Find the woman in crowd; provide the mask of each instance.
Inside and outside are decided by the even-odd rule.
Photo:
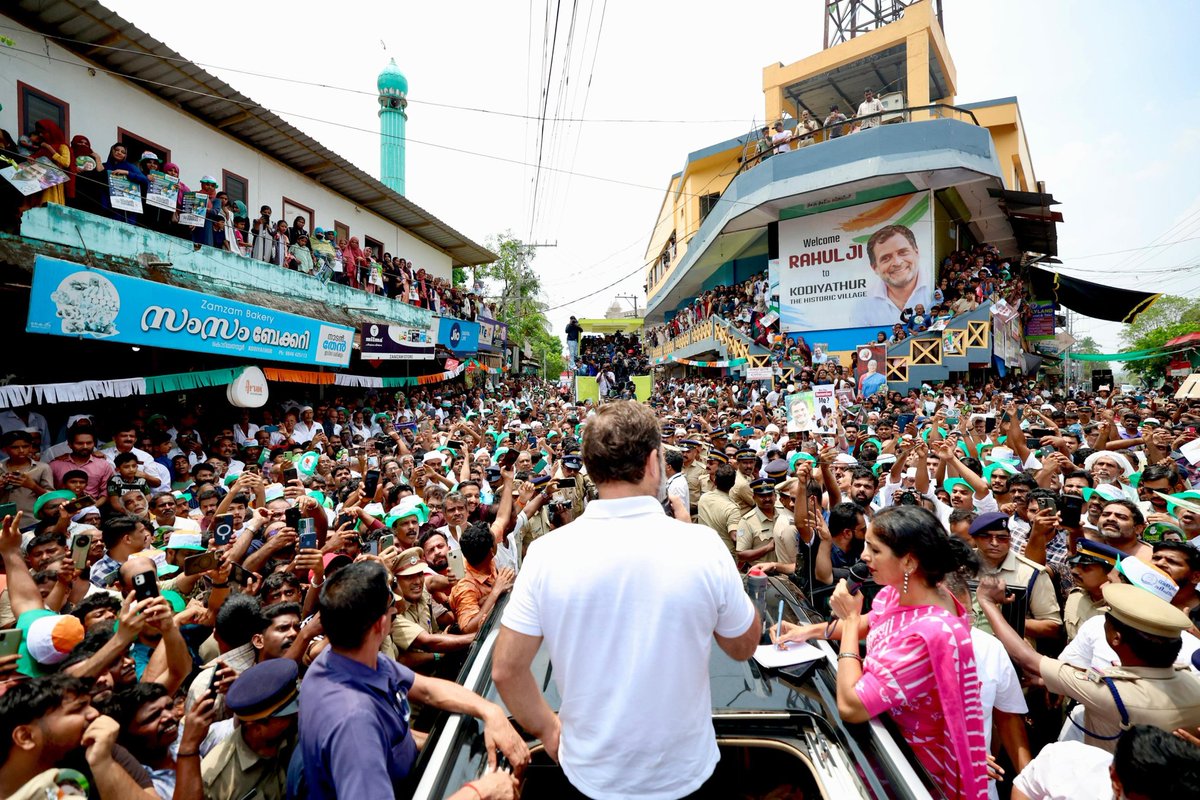
[[[161,170],[159,157],[155,153],[148,151],[143,153],[139,162],[139,168],[147,177],[147,188],[142,191],[143,207],[143,225],[151,230],[162,233],[171,233],[174,225],[175,212],[150,205],[146,201],[150,174]]]
[[[296,216],[291,227],[288,231],[289,241],[289,246],[297,243],[300,236],[304,236],[307,239],[308,234],[306,228],[306,221],[304,216]]]
[[[30,158],[55,166],[66,173],[68,181],[47,188],[29,198],[32,207],[49,203],[66,204],[66,198],[74,196],[76,170],[69,143],[60,127],[50,119],[42,119],[35,122],[35,129],[30,137],[34,147]]]
[[[365,263],[365,255],[361,249],[358,238],[351,236],[343,252],[343,257],[347,282],[352,288],[362,288],[359,280],[360,266]]]
[[[265,205],[260,208],[260,214],[253,222],[251,228],[252,248],[251,255],[254,259],[270,263],[274,249],[274,233],[275,227],[270,219],[271,213],[270,207]]]
[[[176,206],[167,232],[180,238],[188,238],[191,230],[179,224],[179,218],[183,208],[184,195],[191,190],[180,180],[178,184],[176,196]],[[162,169],[165,174],[175,178],[179,178],[180,170],[177,164],[173,162],[165,162]]]
[[[111,176],[124,177],[144,191],[148,184],[147,178],[137,166],[128,160],[128,150],[126,146],[120,143],[115,143],[110,149],[108,157],[104,163],[104,170]],[[106,191],[102,196],[102,203],[112,218],[129,224],[140,225],[140,215],[134,212],[111,208],[111,195]]]
[[[217,181],[213,176],[202,176],[200,183],[201,187],[200,191],[208,198],[204,225],[193,228],[192,240],[197,250],[202,245],[214,246],[213,225],[216,220],[224,220],[221,200],[217,197]]]
[[[837,678],[837,704],[843,719],[859,723],[889,712],[923,765],[948,799],[981,800],[987,796],[987,762],[979,679],[976,673],[968,612],[955,598],[939,587],[942,578],[970,558],[966,544],[947,535],[934,514],[916,506],[892,506],[878,513],[869,524],[863,556],[875,581],[882,586],[865,621],[861,618],[863,595],[849,591],[845,580],[840,581],[830,600],[831,609],[837,618],[835,636],[840,637]],[[784,623],[782,641],[801,641],[822,635],[817,626],[794,626]],[[859,654],[859,641],[865,631],[867,644],[865,661]]]
[[[290,230],[285,220],[279,220],[276,225],[273,237],[272,247],[270,253],[269,262],[281,267],[287,266],[288,250],[290,246]]]

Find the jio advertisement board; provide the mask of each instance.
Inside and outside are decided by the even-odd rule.
[[[900,321],[902,311],[921,305],[927,314],[931,306],[935,286],[931,194],[920,192],[782,220],[779,224],[779,302],[782,330],[789,333],[853,328],[888,327]]]

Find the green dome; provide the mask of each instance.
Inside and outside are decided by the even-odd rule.
[[[408,89],[407,79],[399,69],[394,59],[391,59],[389,63],[380,73],[377,80],[378,91],[382,94],[387,94],[405,96]]]

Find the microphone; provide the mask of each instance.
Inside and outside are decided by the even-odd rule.
[[[857,594],[860,590],[862,585],[871,580],[870,571],[867,564],[860,560],[853,565],[849,570],[849,576],[847,579],[847,589],[852,594]]]

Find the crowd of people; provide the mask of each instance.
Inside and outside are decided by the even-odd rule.
[[[408,259],[362,244],[357,236],[338,234],[336,227],[307,229],[307,215],[295,215],[291,221],[275,217],[271,206],[262,204],[253,218],[242,200],[233,200],[212,174],[199,178],[199,191],[204,197],[204,208],[185,206],[185,199],[192,190],[180,180],[181,168],[150,150],[134,153],[123,143],[112,144],[106,157],[94,150],[88,137],[78,133],[69,140],[55,122],[45,119],[36,122],[33,130],[14,141],[7,131],[0,131],[0,155],[19,165],[35,161],[66,175],[67,180],[24,198],[5,181],[0,188],[1,217],[6,229],[16,229],[21,211],[50,203],[65,205],[192,242],[194,248],[209,247],[226,251],[431,310],[436,314],[474,321],[480,313],[494,317],[482,295],[431,274]],[[112,206],[109,175],[123,177],[142,195],[141,213]],[[167,209],[145,202],[155,172],[178,180],[173,208]],[[203,219],[203,224],[183,224],[180,218],[188,210]]]
[[[1200,474],[1181,451],[1197,438],[1200,404],[1160,392],[1066,391],[1026,376],[855,398],[819,433],[788,433],[788,388],[691,376],[658,382],[650,402],[575,403],[551,384],[504,378],[476,387],[457,381],[392,397],[370,391],[309,405],[291,401],[257,411],[192,407],[95,416],[85,408],[16,408],[0,414],[0,503],[10,503],[0,540],[5,569],[0,622],[20,644],[0,661],[0,797],[61,782],[75,769],[100,797],[243,797],[252,787],[267,797],[391,796],[412,769],[430,717],[439,707],[474,714],[518,774],[529,759],[527,746],[498,707],[452,683],[482,626],[515,586],[497,655],[496,682],[517,722],[556,755],[559,734],[580,749],[562,756],[588,794],[615,777],[586,763],[585,730],[538,708],[520,677],[529,638],[541,629],[565,675],[580,653],[553,639],[555,598],[605,571],[609,516],[648,532],[636,552],[661,552],[740,588],[745,571],[778,575],[834,624],[776,627],[778,641],[830,638],[839,643],[837,709],[850,722],[890,713],[945,796],[980,798],[1001,779],[1033,799],[1071,764],[1105,762],[1129,729],[1149,725],[1176,735],[1180,779],[1194,780],[1200,733]],[[714,633],[731,656],[748,659],[753,650],[743,594]],[[631,336],[581,337],[581,363],[643,359]],[[666,519],[656,496],[629,519],[623,497],[660,492],[688,543],[656,544],[650,518]],[[454,798],[514,796],[515,776],[501,770],[481,775]],[[645,779],[661,754],[641,736],[627,779]],[[805,392],[816,381],[854,383],[825,364],[803,369],[792,389]],[[574,619],[615,654],[641,642]],[[404,699],[403,711],[370,693],[379,680]],[[872,577],[857,595],[843,581],[865,568]],[[579,560],[548,572],[557,546]],[[570,524],[580,539],[548,535]],[[31,731],[62,725],[53,740]]]
[[[777,321],[769,325],[761,325],[761,319],[768,314],[769,290],[767,273],[763,271],[737,284],[706,290],[681,308],[666,324],[646,327],[644,335],[650,346],[661,346],[671,339],[689,331],[692,327],[707,322],[712,315],[724,318],[746,336],[762,346],[770,348],[774,345],[778,327]]]
[[[638,336],[617,332],[612,334],[583,336],[579,341],[578,355],[574,365],[576,375],[596,377],[601,397],[632,397],[634,393],[632,376],[651,374],[651,365]]]

